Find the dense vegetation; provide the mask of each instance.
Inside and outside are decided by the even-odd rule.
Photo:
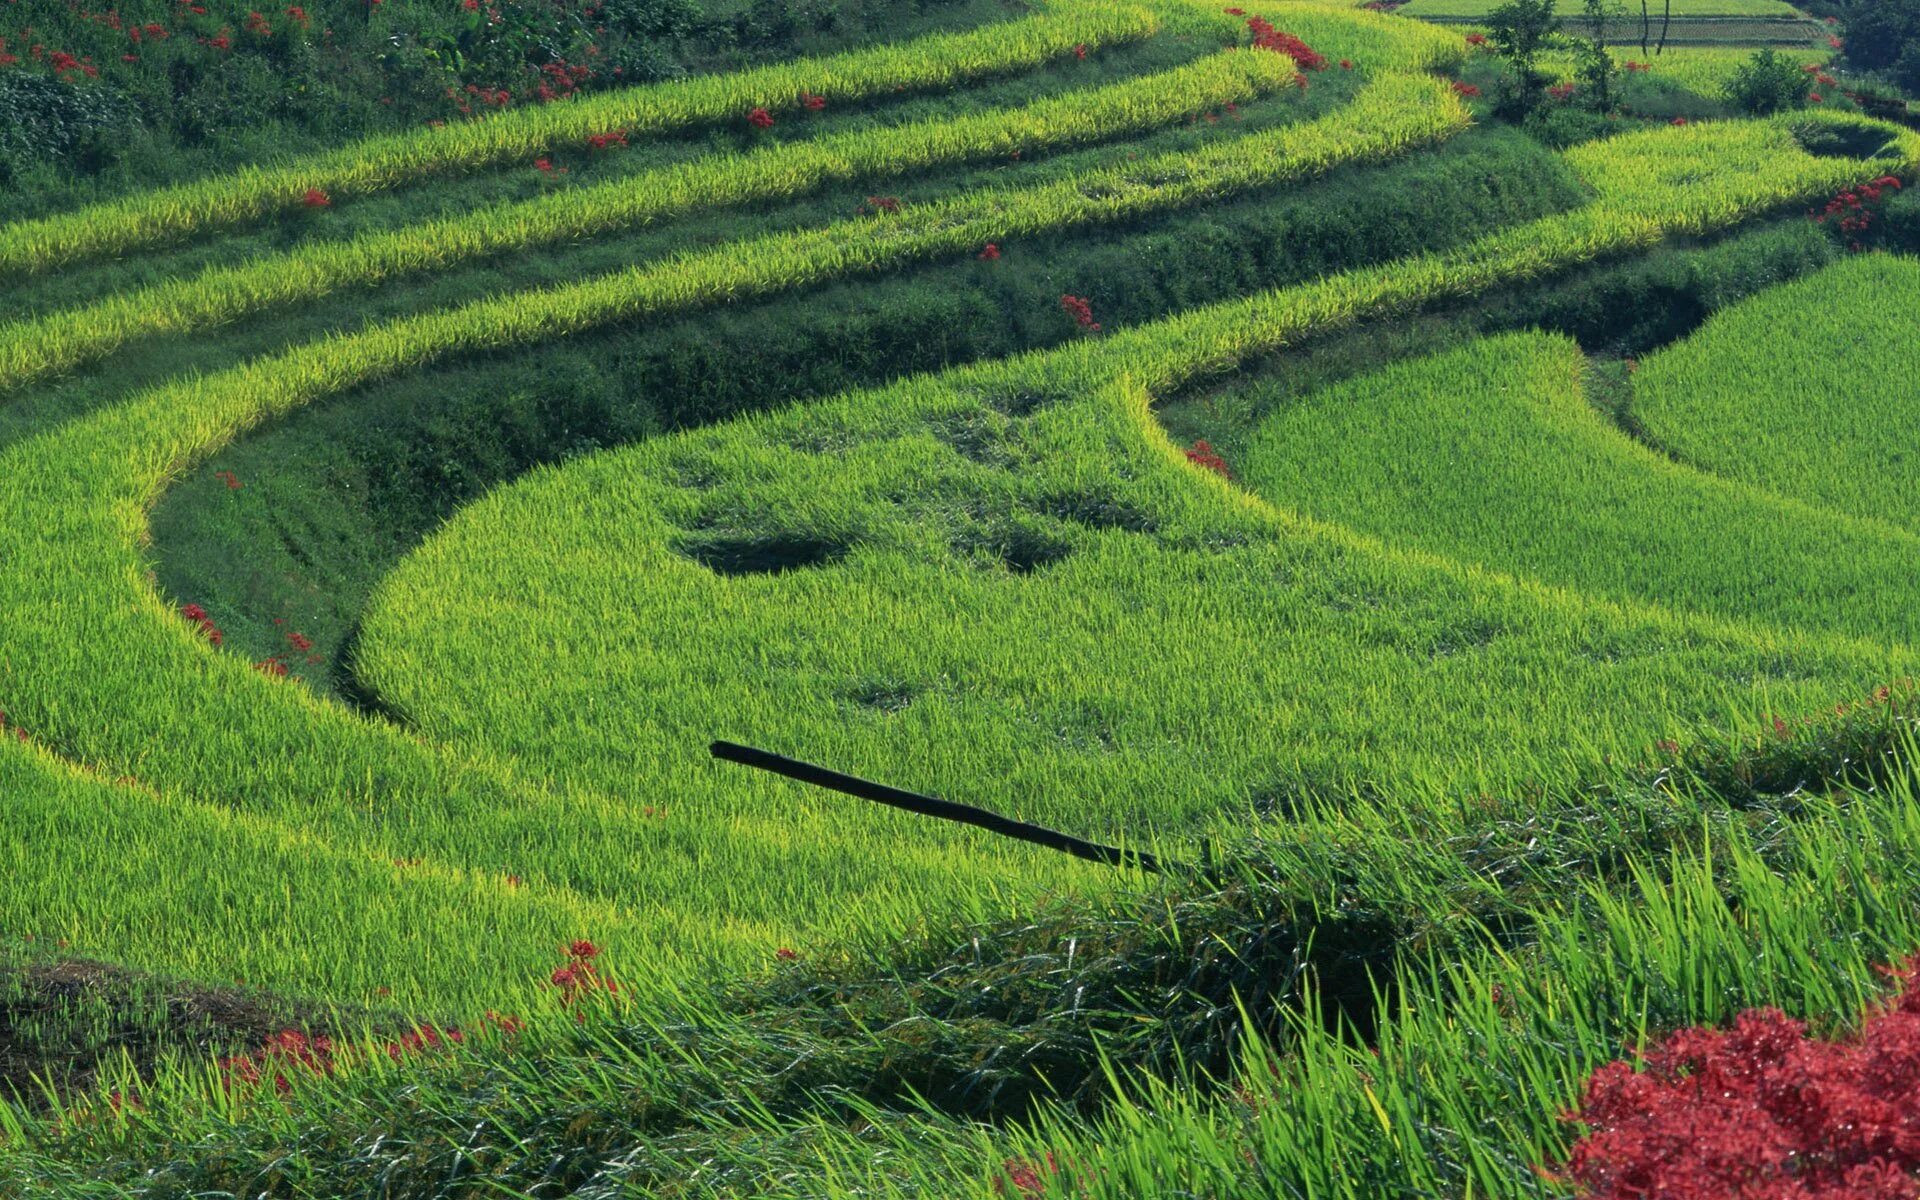
[[[0,236],[0,873],[0,1194],[68,1196],[1341,1196],[1626,1194],[1655,1167],[1615,1081],[1749,1007],[1777,1004],[1826,1039],[1876,1029],[1881,966],[1920,949],[1912,730],[1917,636],[1900,566],[1920,550],[1898,381],[1912,375],[1920,134],[1866,114],[1819,44],[1781,54],[1802,89],[1758,116],[1742,90],[1754,51],[1548,43],[1518,56],[1508,35],[1339,4],[1277,0],[1248,11],[1176,0],[773,6],[730,12],[636,5],[384,4],[274,14],[181,13],[110,70],[103,47],[155,12],[61,13],[0,85],[116,113],[142,150],[34,149]],[[1160,856],[1164,875],[1099,868],[711,761],[712,738],[738,739]],[[253,70],[300,89],[252,134],[207,98]],[[364,112],[336,96],[356,72],[397,96]],[[1772,22],[1781,7],[1741,1],[1683,15]],[[1788,1015],[1742,1025],[1798,1037]]]

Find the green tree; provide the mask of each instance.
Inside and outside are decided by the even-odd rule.
[[[1495,51],[1506,63],[1495,105],[1497,112],[1510,119],[1520,119],[1539,108],[1543,101],[1548,79],[1538,68],[1538,56],[1553,40],[1559,29],[1554,0],[1508,0],[1490,13],[1488,39]]]
[[[1762,49],[1737,68],[1728,84],[1729,97],[1744,111],[1757,115],[1765,115],[1802,108],[1806,105],[1809,92],[1808,76],[1793,58],[1777,54],[1773,49]]]

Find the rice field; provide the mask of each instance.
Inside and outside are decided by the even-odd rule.
[[[1444,0],[1383,12],[1296,0],[1229,9],[1182,0],[1074,0],[895,43],[537,105],[0,225],[0,797],[0,971],[50,955],[320,1005],[338,1038],[103,1058],[78,1096],[5,1091],[13,1048],[52,1033],[0,1004],[0,1195],[1561,1196],[1585,1080],[1627,1046],[1765,1003],[1840,1030],[1881,994],[1873,968],[1917,950],[1908,704],[1920,638],[1902,585],[1920,527],[1903,489],[1920,261],[1883,239],[1884,205],[1920,176],[1920,134],[1842,111],[1635,121],[1559,151],[1496,123],[1458,76],[1471,52]],[[714,761],[712,740],[741,741],[1206,871],[1121,872]],[[1685,264],[1642,298],[1686,332],[1644,350],[1551,327],[1652,262]],[[285,603],[349,573],[365,594],[324,634]],[[1673,50],[1659,74],[1709,102],[1726,52]],[[348,456],[301,455],[326,413],[367,426]],[[1704,0],[1684,17],[1793,17],[1770,0]]]

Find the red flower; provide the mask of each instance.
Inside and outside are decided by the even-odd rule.
[[[293,632],[288,635],[289,643],[295,651],[303,653],[310,651],[313,645],[312,641],[300,632]]]
[[[1350,70],[1354,69],[1354,62],[1350,59],[1340,59],[1339,66],[1344,70]]]
[[[1223,10],[1226,15],[1239,16],[1244,16],[1244,10],[1237,7],[1230,7]]]
[[[1246,24],[1254,35],[1253,46],[1287,55],[1303,70],[1322,70],[1326,65],[1326,58],[1314,51],[1295,35],[1279,30],[1263,18],[1256,16],[1247,19]]]
[[[1487,39],[1485,35],[1480,33],[1473,33],[1466,36],[1465,41],[1470,45],[1477,47],[1481,47],[1487,45]]]
[[[1451,86],[1458,95],[1465,98],[1477,98],[1482,94],[1480,88],[1472,84],[1458,81],[1454,81]]]
[[[775,957],[780,961],[795,961],[799,957],[796,951],[787,947],[779,947],[775,953]]]
[[[823,95],[801,92],[801,101],[804,107],[810,111],[820,111],[826,107],[827,100]]]
[[[978,256],[981,261],[995,261],[1001,257],[1001,250],[996,243],[988,242]]]
[[[1647,1053],[1642,1071],[1620,1061],[1603,1066],[1590,1077],[1579,1111],[1566,1116],[1589,1127],[1568,1158],[1567,1181],[1595,1200],[1659,1196],[1682,1200],[1714,1200],[1730,1196],[1767,1200],[1911,1200],[1920,1157],[1914,1096],[1920,1095],[1920,957],[1887,971],[1904,985],[1901,995],[1871,1011],[1858,1034],[1840,1042],[1809,1040],[1805,1025],[1774,1009],[1749,1010],[1728,1029],[1682,1029]]]
[[[869,207],[875,211],[891,214],[896,214],[900,211],[901,203],[897,197],[889,196],[868,196],[864,207]]]
[[[1083,60],[1087,57],[1087,47],[1083,44],[1076,44],[1073,51],[1076,59]]]
[[[1094,332],[1099,332],[1102,326],[1094,320],[1090,303],[1087,299],[1069,294],[1063,294],[1060,299],[1061,306],[1070,315],[1081,328]]]
[[[1193,447],[1184,452],[1189,461],[1201,467],[1215,472],[1225,478],[1232,479],[1231,472],[1224,458],[1216,453],[1208,440],[1196,440]]]
[[[601,949],[589,940],[580,939],[572,942],[567,949],[568,955],[574,959],[583,960],[589,960],[601,954]]]
[[[331,202],[330,198],[326,192],[318,188],[308,188],[302,196],[302,203],[309,208],[324,208],[330,206]]]
[[[774,123],[774,117],[763,107],[756,107],[751,109],[747,115],[747,122],[755,128],[764,130],[772,127]]]
[[[1689,123],[1688,119],[1682,116],[1675,116],[1669,124],[1676,127],[1683,126],[1687,126]]]

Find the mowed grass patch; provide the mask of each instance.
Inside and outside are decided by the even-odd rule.
[[[1410,547],[1588,593],[1794,629],[1828,631],[1903,646],[1920,640],[1913,607],[1898,581],[1920,556],[1920,539],[1677,464],[1626,436],[1588,401],[1588,359],[1569,338],[1516,333],[1395,366],[1282,407],[1262,426],[1244,458],[1245,484],[1271,502]],[[1817,355],[1801,365],[1817,370]]]
[[[1913,484],[1920,475],[1920,444],[1910,412],[1913,381],[1920,378],[1920,339],[1914,336],[1913,315],[1920,302],[1920,261],[1905,256],[1869,255],[1850,258],[1806,279],[1765,293],[1718,315],[1690,338],[1647,358],[1636,378],[1630,413],[1653,441],[1692,466],[1861,518],[1920,533],[1920,499]]]

